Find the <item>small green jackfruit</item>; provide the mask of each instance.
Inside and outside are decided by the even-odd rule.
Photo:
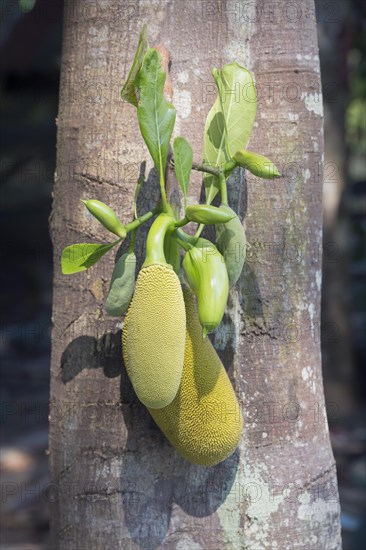
[[[269,179],[273,179],[281,176],[281,175],[276,166],[268,159],[262,155],[257,153],[247,151],[243,149],[238,151],[234,154],[234,159],[239,165],[244,167],[252,173],[262,178]]]
[[[199,319],[205,335],[218,326],[221,321],[224,314],[227,302],[229,290],[229,281],[226,267],[224,259],[213,243],[206,239],[198,238],[195,245],[186,252],[183,261],[183,266],[189,286],[197,296]]]
[[[124,356],[128,374],[137,396],[145,406],[158,409],[166,406],[172,402],[178,390],[181,380],[184,358],[186,319],[183,295],[179,279],[171,267],[164,265],[154,264],[141,269],[137,278],[135,291],[124,322],[128,324],[128,331],[124,327],[123,336]]]
[[[81,200],[86,207],[90,212],[106,229],[120,237],[122,239],[126,239],[126,230],[124,226],[114,211],[108,205],[98,200],[92,199],[90,200]]]
[[[188,220],[208,225],[209,224],[225,223],[227,222],[236,215],[233,211],[229,212],[217,207],[211,205],[205,204],[189,205],[185,211],[185,215]]]
[[[246,254],[246,237],[244,228],[239,218],[229,206],[221,204],[220,209],[234,214],[234,216],[231,220],[224,224],[220,224],[216,225],[216,245],[219,251],[224,257],[228,275],[230,288],[236,283],[240,276],[244,265]]]
[[[211,343],[208,339],[203,340],[194,296],[190,290],[186,289],[184,295],[187,319],[187,327],[183,373],[179,391],[170,405],[160,409],[148,408],[150,414],[173,446],[183,458],[194,464],[206,466],[212,466],[224,460],[233,453],[239,442],[243,423],[239,405],[234,391],[225,369]],[[124,339],[129,336],[129,318],[124,331]],[[127,370],[129,370],[128,359],[125,353],[125,361]]]

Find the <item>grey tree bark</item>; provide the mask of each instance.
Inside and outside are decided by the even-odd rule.
[[[318,53],[313,0],[296,3],[258,2],[142,1],[129,4],[104,0],[95,3],[76,0],[66,4],[58,131],[58,149],[51,228],[54,250],[54,291],[50,437],[50,467],[54,493],[52,513],[52,548],[73,549],[254,549],[340,550],[339,509],[335,466],[328,435],[322,385],[319,328],[321,277],[323,124]],[[228,312],[214,339],[240,400],[245,422],[241,443],[234,455],[214,468],[202,468],[188,464],[176,454],[134,395],[121,361],[121,322],[105,317],[103,302],[114,260],[112,253],[90,270],[67,278],[60,271],[60,250],[73,242],[106,242],[107,234],[84,210],[78,199],[97,198],[111,204],[126,221],[132,218],[133,186],[146,159],[148,179],[139,206],[142,212],[159,193],[146,147],[139,134],[134,107],[120,101],[119,90],[131,64],[141,24],[148,22],[150,42],[164,44],[172,54],[172,77],[177,118],[175,133],[186,137],[193,145],[196,160],[201,161],[205,117],[215,96],[211,68],[236,60],[254,71],[259,97],[258,115],[249,148],[272,158],[284,176],[271,183],[239,172],[229,190],[231,203],[245,220],[250,248],[244,273],[230,296]],[[201,191],[201,176],[195,173],[190,189],[190,201],[196,201]]]

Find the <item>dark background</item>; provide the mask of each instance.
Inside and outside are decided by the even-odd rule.
[[[11,0],[1,3],[1,61],[0,84],[2,124],[1,137],[0,231],[1,243],[0,296],[1,417],[2,423],[1,476],[1,548],[6,549],[48,549],[48,506],[53,494],[48,493],[47,441],[52,285],[52,253],[48,224],[51,209],[56,147],[56,125],[62,33],[62,0]],[[366,522],[366,437],[364,389],[366,357],[366,285],[366,193],[365,189],[366,117],[366,36],[365,3],[354,0],[322,1],[316,2],[325,117],[324,235],[323,266],[322,323],[321,335],[324,379],[329,424],[333,448],[337,463],[342,512],[344,550],[361,550],[365,545]]]

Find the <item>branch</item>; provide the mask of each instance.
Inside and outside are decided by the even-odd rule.
[[[210,174],[218,177],[219,175],[219,171],[218,171],[213,168],[209,168],[211,167],[207,166],[193,162],[192,165],[192,169],[198,171],[208,173]]]

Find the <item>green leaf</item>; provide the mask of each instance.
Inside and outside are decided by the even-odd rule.
[[[62,274],[72,274],[86,270],[98,261],[101,257],[115,246],[120,240],[115,241],[115,242],[107,244],[101,244],[87,243],[70,245],[63,250],[61,258]]]
[[[175,122],[176,112],[172,104],[166,101],[163,92],[166,76],[165,72],[162,70],[160,53],[154,49],[150,48],[145,55],[142,66],[138,74],[137,80],[137,84],[139,91],[139,102],[137,110],[137,114],[141,133],[149,150],[161,180],[163,179],[166,165],[170,139]]]
[[[253,78],[251,72],[235,62],[223,66],[221,70],[214,69],[213,74],[218,90],[218,95],[206,119],[204,134],[204,164],[212,166],[219,169],[233,157],[237,150],[245,148],[249,140],[255,118],[257,101]],[[204,180],[208,202],[212,202],[220,187],[219,178],[205,173]],[[227,180],[232,170],[224,173]]]
[[[148,49],[147,32],[147,28],[146,24],[144,24],[141,31],[139,39],[138,45],[134,59],[129,74],[125,83],[121,91],[121,95],[122,99],[128,102],[137,107],[138,103],[138,99],[136,95],[136,90],[135,85],[136,77],[142,65],[144,56]]]
[[[136,258],[135,254],[133,253],[126,253],[121,256],[115,265],[113,271],[110,285],[105,303],[105,308],[109,316],[122,316],[126,311],[132,298],[135,284]]]
[[[232,219],[236,215],[235,212],[230,213],[220,208],[211,205],[201,204],[193,205],[187,207],[185,211],[185,215],[189,220],[197,223],[201,223],[209,225],[220,223],[225,223]]]
[[[186,205],[186,199],[188,190],[190,175],[192,168],[193,157],[193,153],[191,145],[182,137],[176,137],[173,144],[174,164],[176,176],[183,192],[184,198],[184,202]]]
[[[245,147],[249,140],[256,114],[257,100],[253,78],[251,72],[237,63],[233,63],[224,66],[219,73],[219,78],[217,82],[221,107],[224,116],[226,135],[226,142],[229,156],[231,159],[239,147]]]
[[[272,179],[276,177],[280,177],[281,175],[278,170],[274,163],[264,156],[257,153],[250,152],[245,150],[240,150],[235,153],[234,158],[237,163],[245,168],[255,175],[267,179]]]

